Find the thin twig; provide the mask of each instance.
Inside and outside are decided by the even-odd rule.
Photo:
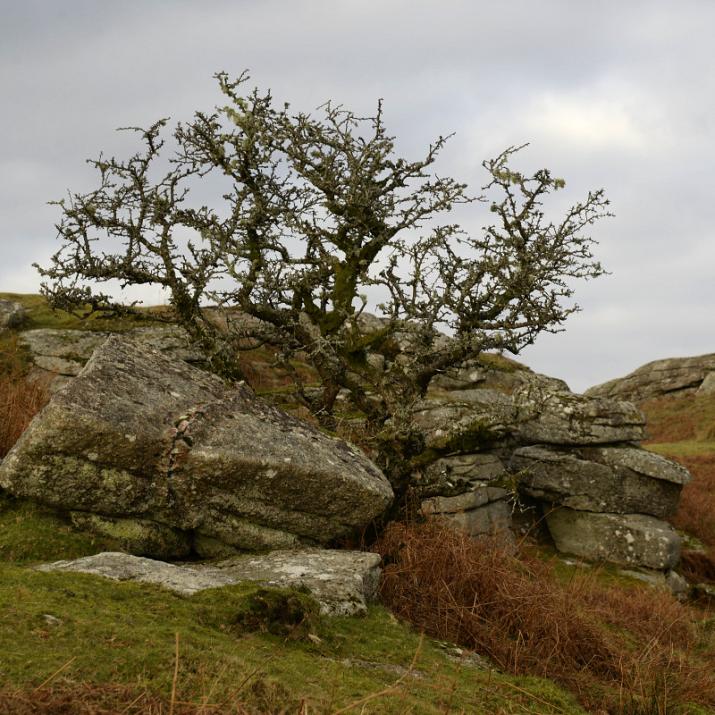
[[[352,709],[365,704],[373,700],[391,693],[397,689],[405,679],[411,675],[421,652],[425,634],[421,634],[419,643],[409,667],[394,683],[379,691],[370,694],[347,705],[339,710],[333,711],[332,715],[340,715]]]
[[[36,693],[53,680],[54,680],[56,676],[63,671],[76,660],[77,656],[74,656],[65,663],[38,686],[33,690],[33,694]]]
[[[173,678],[172,682],[171,697],[169,709],[169,715],[173,715],[176,701],[176,693],[179,669],[179,640],[180,638],[178,630],[175,635],[175,660]]]

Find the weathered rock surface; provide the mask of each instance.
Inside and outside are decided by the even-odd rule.
[[[611,447],[558,450],[537,446],[516,449],[511,458],[511,468],[521,471],[520,487],[529,496],[575,509],[598,512],[624,513],[642,513],[664,518],[674,513],[677,507],[682,485],[689,481],[690,475],[684,468],[658,455],[634,447]]]
[[[156,348],[119,336],[111,336],[97,349],[81,373],[54,396],[0,465],[0,486],[11,493],[68,511],[95,514],[103,517],[149,521],[242,549],[287,548],[303,542],[323,543],[365,525],[385,510],[393,495],[387,480],[361,452],[345,442],[328,437],[312,427],[257,399],[247,387],[228,387],[218,378],[165,355]]]
[[[562,390],[554,390],[551,383],[532,373],[529,380],[525,380],[509,394],[494,388],[457,389],[434,394],[416,406],[415,418],[417,425],[424,431],[428,447],[449,452],[461,452],[488,448],[501,440],[508,439],[523,444],[543,443],[580,446],[639,441],[645,438],[645,418],[636,406],[628,402],[603,398],[592,398]]]
[[[715,394],[715,371],[714,371],[707,374],[698,388],[695,394],[698,396],[707,395],[711,395]]]
[[[69,514],[72,525],[78,530],[113,539],[123,550],[139,556],[150,555],[158,558],[171,560],[185,558],[191,554],[194,547],[195,536],[188,532],[146,519],[114,518],[86,512],[74,511]]]
[[[264,555],[240,557],[214,565],[176,565],[116,552],[107,552],[71,561],[61,561],[36,567],[43,571],[68,571],[92,574],[120,581],[134,581],[158,585],[181,594],[190,596],[198,591],[253,581],[276,587],[304,587],[320,602],[321,612],[327,615],[354,615],[364,613],[368,602],[376,598],[380,571],[380,557],[376,554],[363,552],[311,549],[288,551],[277,551]]]
[[[438,457],[415,475],[415,486],[422,499],[422,512],[437,515],[473,535],[509,527],[513,520],[506,489],[516,489],[527,502],[548,511],[555,505],[566,507],[546,521],[558,549],[593,559],[602,559],[649,568],[665,569],[673,553],[655,550],[655,533],[665,536],[669,549],[674,544],[671,527],[659,520],[675,512],[682,486],[690,479],[687,471],[666,459],[634,446],[645,437],[645,417],[633,403],[621,399],[573,394],[562,381],[540,375],[494,355],[494,360],[479,361],[437,376],[430,385],[426,399],[416,406],[416,422],[423,431],[428,448]],[[522,521],[529,512],[517,515]]]
[[[444,496],[453,496],[465,493],[499,480],[507,476],[507,472],[503,463],[499,456],[490,452],[482,453],[477,452],[470,454],[459,454],[441,458],[427,465],[419,475],[415,475],[414,484],[421,497]]]
[[[627,375],[590,388],[586,391],[586,395],[610,397],[638,402],[666,396],[695,394],[705,380],[715,380],[707,377],[715,372],[715,353],[698,356],[657,360],[646,364]]]
[[[47,373],[64,377],[76,377],[95,351],[112,333],[99,331],[48,329],[37,329],[21,332],[20,340],[30,353],[38,374]],[[199,364],[203,362],[203,355],[193,346],[186,332],[178,326],[164,325],[132,328],[123,334],[126,338],[160,351],[178,360]]]
[[[268,554],[233,558],[218,564],[219,569],[239,581],[258,581],[267,585],[279,587],[303,587],[308,589],[321,605],[322,612],[329,615],[353,615],[365,612],[367,603],[377,599],[381,559],[378,554],[366,552],[315,549],[296,551],[275,551]]]
[[[10,329],[18,327],[23,321],[25,317],[25,310],[21,303],[4,299],[0,299],[0,332],[6,329]]]
[[[515,430],[520,442],[559,444],[564,445],[591,445],[637,441],[645,439],[645,418],[636,406],[626,401],[588,397],[564,391],[552,391],[539,386],[533,386],[515,393],[514,398],[519,410],[518,423]]]
[[[675,530],[668,524],[654,517],[640,514],[614,514],[572,510],[565,507],[559,507],[546,513],[546,521],[557,550],[591,560],[602,560],[630,566],[638,566],[658,570],[668,570],[675,568],[680,556],[681,539]]]
[[[472,536],[478,536],[490,534],[511,534],[511,509],[507,499],[509,494],[504,488],[484,486],[474,490],[450,497],[433,497],[423,501],[421,507],[424,514],[441,518]]]

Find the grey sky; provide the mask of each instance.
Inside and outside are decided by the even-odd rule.
[[[437,134],[457,132],[437,169],[479,187],[483,180],[481,161],[511,144],[532,143],[520,159],[525,170],[545,165],[567,180],[566,200],[577,200],[590,188],[605,187],[617,216],[594,227],[599,257],[613,275],[580,286],[576,296],[584,311],[571,318],[564,333],[543,337],[521,358],[534,369],[566,379],[574,389],[582,389],[659,357],[714,352],[715,268],[715,55],[711,50],[715,3],[708,0],[648,1],[494,0],[122,0],[0,0],[0,291],[35,292],[40,282],[30,263],[46,263],[55,247],[56,208],[45,204],[68,190],[93,189],[94,176],[83,160],[103,151],[125,155],[133,145],[130,137],[113,131],[118,126],[147,124],[162,116],[186,120],[195,109],[208,109],[221,100],[211,75],[222,68],[235,75],[248,67],[254,83],[297,108],[310,110],[329,98],[368,114],[382,96],[388,125],[406,156],[421,152]]]

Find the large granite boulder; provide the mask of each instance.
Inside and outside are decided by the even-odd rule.
[[[289,551],[275,551],[269,554],[239,557],[212,565],[191,564],[177,565],[117,552],[106,552],[70,561],[61,561],[36,567],[42,571],[63,571],[85,573],[119,581],[131,581],[153,584],[186,596],[190,596],[203,590],[223,587],[249,581],[274,587],[307,589],[318,602],[324,615],[360,615],[366,611],[368,602],[376,599],[380,572],[380,556],[375,553],[318,549],[304,549]]]
[[[608,447],[559,450],[542,446],[526,446],[513,451],[511,467],[519,473],[520,489],[531,497],[579,510],[616,513],[640,513],[665,518],[673,514],[676,510],[682,486],[691,479],[687,469],[661,456],[635,447]]]
[[[81,519],[83,514],[98,515],[98,527],[118,525],[127,533],[132,520],[139,534],[156,524],[152,536],[167,528],[175,541],[176,531],[189,532],[200,551],[210,555],[226,546],[244,549],[292,547],[300,543],[325,543],[367,524],[385,510],[392,498],[392,489],[382,474],[358,449],[258,400],[245,386],[227,386],[221,379],[166,355],[153,346],[114,335],[99,346],[78,376],[57,392],[0,465],[0,487],[15,495],[47,504]]]
[[[19,302],[4,299],[0,299],[0,333],[4,330],[16,328],[21,325],[26,315],[24,307]]]
[[[551,536],[557,549],[591,561],[606,561],[627,566],[642,567],[655,570],[666,571],[675,567],[680,559],[681,538],[669,524],[652,516],[640,514],[612,514],[573,510],[565,507],[559,507],[547,512],[546,519]]]
[[[590,388],[586,391],[586,395],[623,399],[639,403],[651,399],[667,396],[675,396],[696,394],[709,375],[715,374],[715,353],[698,356],[666,359],[649,362],[627,375]]]

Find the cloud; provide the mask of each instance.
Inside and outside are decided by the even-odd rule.
[[[596,150],[641,152],[651,144],[646,128],[642,126],[632,110],[614,93],[610,92],[604,97],[602,92],[581,91],[563,95],[547,93],[535,99],[527,111],[530,116],[530,124],[533,129],[550,140],[563,142],[573,149],[592,151]]]
[[[5,4],[0,31],[0,84],[3,90],[0,138],[0,290],[36,290],[39,282],[29,263],[45,263],[57,247],[53,225],[58,213],[45,203],[69,190],[89,191],[97,179],[83,160],[103,151],[125,157],[135,146],[135,138],[113,131],[117,126],[146,124],[166,115],[185,120],[196,109],[210,109],[220,98],[211,75],[222,68],[234,74],[250,67],[254,81],[298,109],[311,110],[329,97],[367,114],[383,96],[387,123],[406,157],[418,156],[437,135],[456,131],[437,168],[478,188],[484,180],[480,162],[512,144],[532,143],[517,159],[524,171],[547,166],[568,181],[552,209],[556,212],[594,188],[605,186],[617,217],[592,228],[600,256],[613,275],[577,289],[583,311],[569,320],[564,333],[539,339],[523,358],[537,369],[562,376],[578,388],[624,373],[641,362],[685,351],[715,351],[712,329],[715,204],[715,59],[710,48],[715,5],[707,0],[642,0],[575,3],[571,0],[514,0],[508,3],[476,3],[471,0],[293,0],[164,0],[99,3],[89,0],[26,0]],[[484,215],[459,212],[469,230],[479,230]]]

